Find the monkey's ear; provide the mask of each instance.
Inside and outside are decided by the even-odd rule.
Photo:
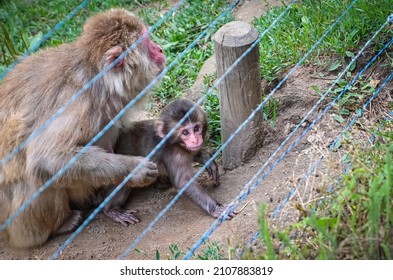
[[[110,64],[118,58],[123,52],[122,48],[119,46],[115,46],[110,49],[105,53],[106,61],[106,65],[108,65]],[[117,64],[113,67],[116,68],[122,68],[124,64],[124,58],[117,62]]]
[[[164,123],[162,121],[158,120],[156,121],[155,122],[155,126],[156,132],[159,137],[163,138],[167,135],[164,132]]]

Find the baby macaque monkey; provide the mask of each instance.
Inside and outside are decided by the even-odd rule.
[[[168,139],[162,148],[158,150],[152,158],[152,161],[157,164],[160,175],[168,176],[172,184],[179,190],[183,188],[186,184],[195,174],[192,164],[196,162],[204,164],[209,160],[210,155],[203,147],[204,142],[207,130],[207,124],[206,115],[200,107],[197,107],[190,115],[187,119]],[[163,109],[158,119],[140,121],[132,123],[131,127],[123,132],[119,140],[115,146],[115,153],[120,154],[138,156],[147,156],[156,146],[185,115],[194,105],[194,103],[185,99],[179,99],[171,103]],[[217,218],[226,208],[216,201],[199,186],[197,182],[193,182],[185,192],[191,199],[206,211],[213,217]],[[130,188],[124,188],[107,208],[115,208],[127,198],[130,192]],[[219,186],[219,178],[218,169],[216,163],[212,162],[207,168],[208,172],[213,179],[215,185]],[[236,214],[230,214],[227,219],[232,219]]]

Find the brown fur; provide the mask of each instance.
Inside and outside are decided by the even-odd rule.
[[[179,99],[166,106],[157,120],[146,120],[133,123],[128,129],[123,131],[123,133],[115,147],[116,153],[140,156],[147,156],[156,146],[163,139],[158,135],[165,136],[175,126],[194,105],[192,102],[184,99]],[[210,154],[203,148],[198,151],[189,151],[180,138],[182,125],[167,141],[161,149],[156,152],[152,159],[158,166],[160,174],[168,176],[172,184],[179,190],[183,188],[194,175],[194,169],[191,163],[196,162],[204,164],[211,158]],[[205,191],[199,186],[197,182],[193,182],[185,191],[186,195],[213,217],[218,217],[225,209],[226,207],[217,202]],[[184,123],[199,124],[201,125],[203,139],[206,137],[207,127],[206,115],[199,106],[195,110]],[[124,199],[128,197],[130,190],[124,189],[117,195],[108,207],[121,207],[121,203],[124,203]],[[214,160],[206,169],[213,178],[215,185],[219,185],[219,179],[218,168]],[[236,214],[230,214],[227,219],[233,218]],[[162,131],[159,130],[161,125]]]
[[[121,9],[115,9],[97,15],[88,20],[80,37],[74,42],[37,52],[18,64],[5,78],[0,88],[0,157],[4,157],[39,127],[89,81],[114,60],[123,51],[139,38],[146,29],[141,21],[131,13]],[[150,59],[148,51],[149,47],[156,44],[147,39],[125,57],[124,61],[115,66],[63,112],[55,121],[13,158],[0,168],[0,221],[1,225],[11,215],[36,191],[77,153],[87,143],[130,101],[163,69],[163,60],[158,62]],[[119,184],[144,158],[110,153],[122,129],[128,124],[134,110],[132,110],[107,132],[95,145],[91,147],[51,186],[46,190],[1,234],[10,241],[11,246],[24,248],[42,245],[51,235],[73,229],[79,224],[82,218],[79,211],[71,211],[70,204],[78,204],[83,205],[88,197],[99,187]],[[150,184],[155,180],[158,172],[155,164],[148,161],[126,186],[138,187]]]

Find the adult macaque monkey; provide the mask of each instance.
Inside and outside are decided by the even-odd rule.
[[[160,175],[167,175],[174,186],[179,190],[194,176],[193,162],[198,162],[204,164],[210,159],[210,155],[203,149],[203,145],[207,130],[207,124],[206,115],[200,107],[197,107],[186,120],[174,133],[166,142],[163,147],[156,152],[152,159],[153,162],[157,163]],[[194,105],[192,102],[184,99],[174,101],[164,108],[160,115],[159,119],[134,122],[128,129],[123,131],[123,133],[115,147],[115,153],[139,156],[147,156],[155,147],[184,116]],[[195,182],[186,189],[185,193],[189,197],[213,217],[218,217],[225,209],[226,207],[217,202]],[[121,207],[124,199],[128,197],[131,189],[123,189],[113,200],[108,207],[111,208]],[[207,169],[216,185],[219,185],[219,177],[217,165],[214,161]],[[227,219],[233,218],[236,214],[230,214]]]
[[[114,9],[98,14],[88,20],[80,37],[73,42],[37,52],[21,62],[7,75],[0,87],[0,155],[2,159],[46,121],[79,90],[102,70],[116,59],[132,44],[148,30],[134,14],[122,9]],[[0,224],[4,223],[22,204],[75,155],[130,101],[164,69],[165,57],[161,47],[146,37],[137,47],[123,58],[107,73],[70,105],[55,121],[8,162],[0,167]],[[81,212],[71,209],[70,205],[84,205],[98,187],[118,185],[145,158],[127,155],[114,154],[113,149],[122,129],[127,126],[134,111],[133,107],[129,113],[107,132],[95,145],[90,147],[78,160],[1,233],[14,247],[25,248],[42,245],[52,235],[71,231],[79,225],[82,219]],[[148,160],[125,187],[140,187],[148,185],[155,181],[158,173],[156,164]],[[125,211],[124,215],[133,216],[133,211]]]

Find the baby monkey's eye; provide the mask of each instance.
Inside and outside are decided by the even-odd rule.
[[[194,128],[194,132],[197,132],[201,129],[200,128],[197,124]]]
[[[186,136],[190,134],[189,133],[188,130],[184,130],[183,129],[182,134]]]

